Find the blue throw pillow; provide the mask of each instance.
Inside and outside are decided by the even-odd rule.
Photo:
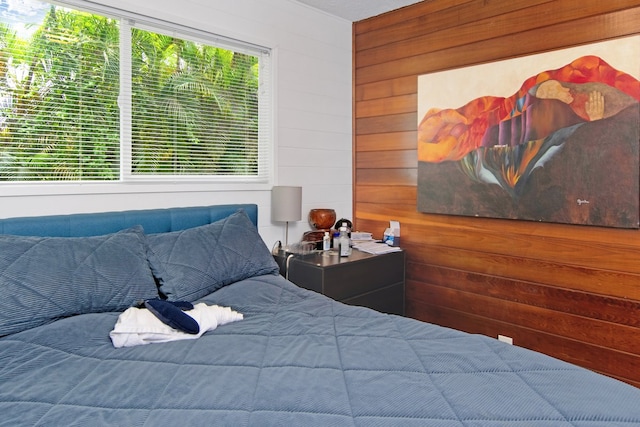
[[[124,310],[140,300],[158,297],[157,287],[146,256],[145,238],[142,227],[138,226],[116,233],[102,236],[80,237],[33,237],[0,235],[0,336],[17,332],[47,323],[59,318],[86,313]]]
[[[173,232],[146,235],[149,248],[149,260],[153,271],[158,281],[161,294],[170,300],[180,300],[193,301],[236,281],[259,275],[279,273],[279,268],[251,220],[242,209],[228,217],[210,224]]]

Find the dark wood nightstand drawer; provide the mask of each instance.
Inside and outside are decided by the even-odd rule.
[[[333,268],[327,268],[324,272],[324,284],[323,293],[330,297],[341,301],[364,293],[371,292],[380,288],[404,281],[404,253],[397,252],[383,256],[374,256],[363,258],[351,263],[338,264]]]
[[[316,252],[312,254],[290,258],[287,272],[288,279],[300,286],[323,294],[336,300],[355,305],[365,306],[389,313],[404,314],[404,292],[405,256],[404,252],[396,252],[380,255],[374,255],[353,250],[352,256],[341,258],[334,252]]]
[[[402,282],[368,293],[343,300],[341,301],[347,304],[368,307],[378,311],[390,314],[395,314],[404,315],[405,296],[404,289],[404,282]]]

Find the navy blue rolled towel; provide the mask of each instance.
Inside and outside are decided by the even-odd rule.
[[[164,323],[175,329],[182,331],[189,334],[198,334],[200,329],[198,322],[183,311],[193,309],[193,305],[189,302],[183,301],[175,301],[175,302],[157,299],[144,300],[144,306],[159,319]]]

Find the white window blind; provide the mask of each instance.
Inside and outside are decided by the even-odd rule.
[[[32,8],[0,23],[0,113],[0,182],[44,181],[217,180],[224,182],[267,182],[270,170],[271,100],[270,53],[267,49],[162,22],[115,14],[81,11],[75,3],[73,9],[42,2],[28,2]]]

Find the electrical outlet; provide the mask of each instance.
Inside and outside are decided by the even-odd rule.
[[[500,335],[498,335],[498,340],[505,343],[512,345],[513,345],[513,338],[508,336]]]

